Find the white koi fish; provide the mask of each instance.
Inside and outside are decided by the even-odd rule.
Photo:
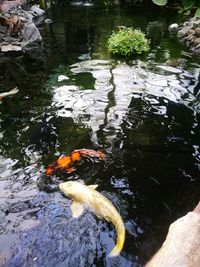
[[[19,90],[16,86],[15,88],[8,92],[0,93],[0,100],[1,102],[2,98],[9,96],[11,96],[18,93]]]
[[[116,230],[117,234],[117,241],[115,246],[108,256],[112,256],[111,257],[119,255],[123,247],[125,239],[125,229],[123,221],[120,215],[116,209],[113,205],[110,200],[109,200],[104,196],[95,190],[98,185],[91,185],[87,186],[78,182],[74,181],[70,181],[68,182],[64,182],[59,185],[60,190],[67,196],[73,200],[71,207],[73,217],[77,218],[82,214],[84,210],[84,206],[91,208],[97,215],[97,216],[101,217],[105,219],[113,224]]]

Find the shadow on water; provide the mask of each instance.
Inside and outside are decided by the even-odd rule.
[[[0,266],[49,266],[143,266],[163,242],[170,223],[194,208],[199,200],[200,180],[199,181],[200,144],[199,67],[198,63],[187,51],[183,51],[174,36],[170,36],[167,31],[167,26],[178,19],[173,10],[156,12],[137,8],[114,8],[106,11],[102,6],[88,5],[72,5],[52,6],[47,15],[53,20],[53,24],[41,24],[40,28],[44,41],[43,48],[34,53],[30,51],[25,55],[0,59],[0,91],[7,91],[17,85],[20,93],[11,98],[5,98],[1,104],[0,135]],[[58,190],[58,183],[70,180],[82,180],[87,184],[99,184],[98,190],[116,206],[124,221],[126,229],[126,241],[120,256],[112,259],[107,256],[114,245],[116,236],[113,225],[95,216],[92,212],[86,209],[83,215],[77,219],[72,218],[70,209],[71,201]],[[106,48],[106,40],[114,28],[119,25],[133,26],[147,32],[151,40],[151,51],[146,55],[124,61],[120,59],[111,59]],[[60,156],[80,148],[97,149],[106,153],[106,161],[102,163],[85,159],[77,165],[73,173],[56,173],[49,177],[45,177],[45,168]]]

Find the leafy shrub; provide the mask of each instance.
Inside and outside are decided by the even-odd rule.
[[[182,0],[182,7],[179,11],[179,13],[183,13],[188,15],[189,13],[190,15],[191,11],[196,10],[195,16],[198,17],[200,17],[200,9],[199,4],[199,0]],[[198,6],[199,8],[197,8]]]
[[[147,52],[149,49],[149,42],[146,38],[144,34],[141,30],[124,27],[120,26],[118,32],[113,32],[109,38],[108,41],[108,49],[112,54],[116,54],[124,56],[129,56],[133,53],[141,54],[143,52]]]

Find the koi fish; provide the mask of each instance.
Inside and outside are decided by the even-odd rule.
[[[0,100],[1,102],[2,98],[9,96],[11,96],[17,93],[19,92],[17,91],[19,91],[17,87],[15,87],[15,88],[8,92],[0,93]]]
[[[106,157],[104,153],[100,151],[98,151],[87,149],[77,149],[79,150],[75,150],[68,155],[61,155],[58,160],[54,163],[49,165],[46,170],[46,175],[49,176],[51,175],[53,171],[58,170],[64,170],[68,173],[75,171],[75,168],[73,167],[76,162],[80,162],[83,158],[88,158],[93,159],[97,158],[99,160],[105,160],[105,156]]]
[[[116,230],[117,234],[117,241],[115,246],[109,255],[111,257],[118,256],[120,253],[123,247],[125,239],[125,227],[122,219],[116,208],[113,205],[110,200],[109,200],[104,196],[94,189],[96,189],[98,185],[91,185],[87,186],[78,182],[74,181],[69,181],[60,184],[59,187],[62,192],[67,196],[73,200],[71,207],[72,214],[74,218],[78,217],[82,214],[84,210],[84,206],[91,208],[97,215],[105,219],[113,224]]]

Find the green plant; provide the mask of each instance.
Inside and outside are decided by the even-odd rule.
[[[179,13],[186,13],[191,11],[191,10],[196,8],[195,17],[196,15],[196,17],[200,17],[200,8],[197,8],[199,5],[199,0],[182,0],[182,7],[179,11]]]
[[[121,25],[118,32],[113,32],[109,38],[108,41],[108,49],[110,53],[125,56],[129,56],[133,53],[141,54],[143,52],[147,52],[149,49],[149,42],[145,35],[141,30],[137,29],[129,28],[122,26]]]
[[[163,6],[167,4],[167,0],[152,0],[153,3],[160,6]]]
[[[198,8],[199,6],[199,0],[182,0],[182,2],[181,6],[182,6],[179,11],[179,13],[185,13],[189,12],[193,9],[196,9],[195,15],[196,17],[200,17],[200,8]],[[157,5],[162,6],[166,5],[168,2],[168,0],[152,0],[153,3]]]

